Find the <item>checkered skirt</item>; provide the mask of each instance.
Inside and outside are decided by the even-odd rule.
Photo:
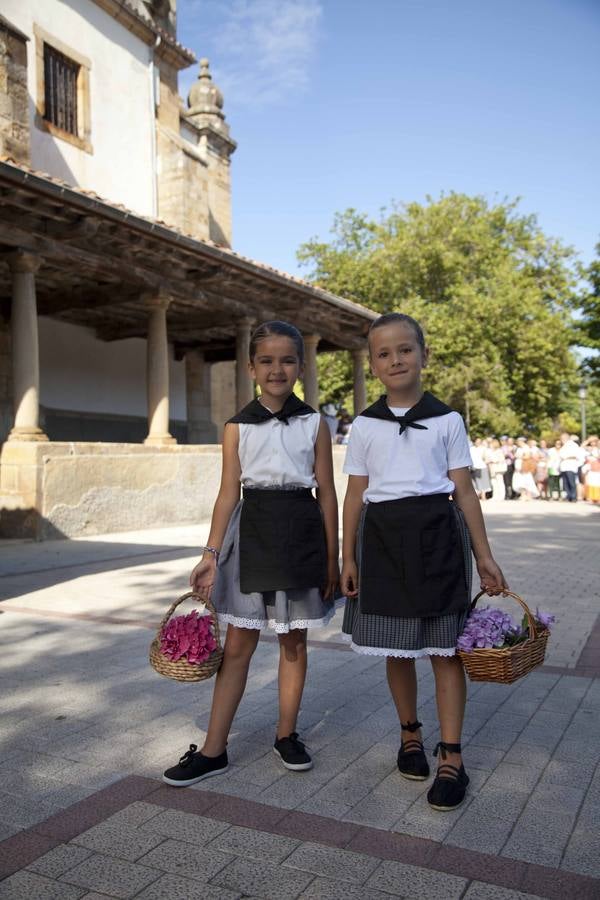
[[[351,643],[351,648],[360,654],[412,658],[434,655],[451,656],[455,654],[456,642],[464,627],[469,608],[465,608],[464,612],[425,618],[409,618],[363,614],[360,610],[359,598],[347,598],[342,627],[343,637]],[[472,561],[470,536],[461,510],[452,502],[452,508],[456,517],[463,550],[465,579],[468,598],[472,590]],[[357,559],[360,572],[362,540],[366,508],[365,504],[361,515],[357,537]]]

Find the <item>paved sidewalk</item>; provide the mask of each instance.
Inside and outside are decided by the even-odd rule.
[[[452,814],[430,811],[424,797],[428,784],[407,782],[397,772],[398,727],[386,687],[383,660],[355,655],[340,643],[341,608],[329,628],[310,635],[310,662],[300,727],[316,761],[312,772],[284,772],[271,750],[277,702],[277,654],[273,636],[261,639],[230,745],[230,771],[190,789],[176,790],[162,785],[159,774],[194,741],[201,742],[210,706],[212,682],[186,686],[159,677],[146,662],[153,627],[174,597],[184,591],[197,546],[206,538],[207,525],[48,543],[6,542],[0,545],[0,673],[0,898],[231,898],[361,898],[420,897],[433,900],[517,900],[521,898],[600,898],[600,740],[599,511],[583,504],[487,503],[484,509],[494,549],[512,587],[532,605],[558,614],[545,666],[513,686],[471,684],[465,730],[465,764],[472,781],[467,802]],[[419,662],[420,718],[425,722],[426,745],[431,749],[437,738],[433,682],[428,662]]]

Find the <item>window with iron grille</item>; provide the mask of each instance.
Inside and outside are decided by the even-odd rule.
[[[44,118],[57,127],[73,135],[78,135],[77,85],[80,65],[69,58],[48,44],[44,44],[44,83],[45,93]]]

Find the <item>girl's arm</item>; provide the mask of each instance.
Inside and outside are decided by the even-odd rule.
[[[240,496],[240,479],[241,471],[238,452],[239,438],[239,428],[237,424],[232,423],[225,425],[222,446],[222,469],[220,487],[213,511],[207,546],[219,551],[221,547],[229,520]],[[214,553],[206,552],[190,574],[190,586],[202,596],[209,599],[215,578],[217,561]]]
[[[349,475],[343,510],[343,534],[342,557],[341,591],[347,596],[354,597],[358,595],[358,571],[355,556],[356,537],[362,506],[363,493],[367,489],[369,481],[368,476],[361,476]]]
[[[493,558],[486,533],[480,502],[475,492],[468,467],[449,470],[448,476],[456,484],[453,496],[464,515],[465,520],[470,533],[477,569],[481,579],[481,589],[492,595],[497,595],[508,588],[504,575]]]
[[[325,599],[333,596],[339,581],[338,507],[334,483],[331,436],[327,423],[321,418],[315,445],[315,456],[314,471],[317,484],[317,500],[321,509],[324,524],[327,554],[327,581],[323,592]]]

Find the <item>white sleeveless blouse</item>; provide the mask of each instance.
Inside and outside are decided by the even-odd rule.
[[[312,413],[307,415],[291,417],[286,424],[274,418],[259,425],[239,423],[239,446],[238,451],[241,468],[241,484],[246,487],[275,486],[294,485],[309,488],[318,487],[314,474],[315,446],[321,417],[319,413]]]

